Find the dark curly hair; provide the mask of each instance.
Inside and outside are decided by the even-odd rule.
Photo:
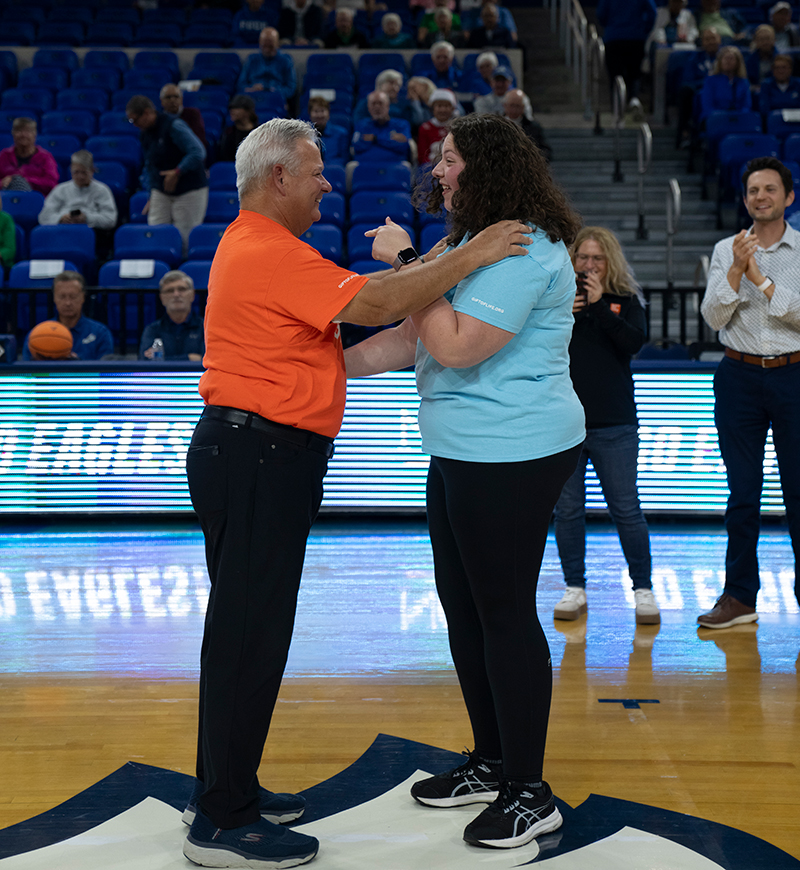
[[[459,188],[453,195],[449,223],[448,244],[457,245],[468,232],[472,236],[500,220],[515,219],[530,224],[546,233],[552,242],[562,241],[570,246],[581,227],[581,217],[573,210],[564,193],[552,179],[546,160],[539,149],[518,126],[506,118],[491,114],[471,114],[451,121],[450,128],[454,144],[466,164],[458,177]],[[443,206],[443,195],[438,180],[429,175],[422,183],[415,199],[431,214],[439,214]]]

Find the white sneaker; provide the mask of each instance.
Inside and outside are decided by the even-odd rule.
[[[587,612],[587,599],[584,587],[567,586],[564,595],[554,610],[554,619],[575,620],[582,614]]]
[[[635,618],[637,624],[659,624],[661,620],[659,606],[651,589],[642,589],[634,589],[635,609]]]

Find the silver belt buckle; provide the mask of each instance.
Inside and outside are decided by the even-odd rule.
[[[766,368],[768,367],[765,363],[766,360],[773,360],[781,358],[778,356],[762,356],[761,359],[761,366],[762,368]]]

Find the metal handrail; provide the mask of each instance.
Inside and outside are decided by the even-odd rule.
[[[642,123],[639,128],[637,139],[638,174],[638,222],[636,238],[644,240],[650,236],[646,227],[645,218],[644,191],[644,179],[649,169],[652,158],[652,145],[653,141],[652,132],[647,123]]]
[[[620,75],[614,78],[613,95],[614,137],[615,169],[611,179],[615,182],[624,182],[624,176],[621,169],[621,153],[620,130],[624,123],[626,106],[627,106],[627,90],[624,80]]]
[[[604,132],[601,123],[600,100],[601,102],[600,89],[602,78],[602,72],[605,66],[605,46],[594,25],[590,25],[589,33],[588,61],[590,80],[590,93],[585,112],[586,120],[590,119],[594,111],[595,122],[594,133],[598,136]]]
[[[674,284],[673,242],[679,228],[681,216],[681,190],[677,179],[673,178],[669,182],[666,203],[667,246],[666,259],[666,266],[667,286],[671,289]]]
[[[694,274],[694,280],[695,286],[703,286],[707,285],[710,266],[710,258],[706,255],[702,255],[699,259]],[[699,280],[702,276],[702,282]]]

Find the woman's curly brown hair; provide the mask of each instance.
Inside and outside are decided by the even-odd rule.
[[[514,219],[530,224],[546,233],[552,242],[562,241],[570,246],[581,226],[581,218],[572,208],[563,192],[552,179],[546,160],[536,145],[511,121],[501,116],[489,114],[471,114],[451,121],[450,128],[454,144],[466,164],[458,177],[459,189],[453,193],[449,224],[448,244],[457,245],[468,232],[472,236],[500,220]],[[443,194],[437,179],[433,178],[416,197],[431,214],[441,213],[443,205]]]

